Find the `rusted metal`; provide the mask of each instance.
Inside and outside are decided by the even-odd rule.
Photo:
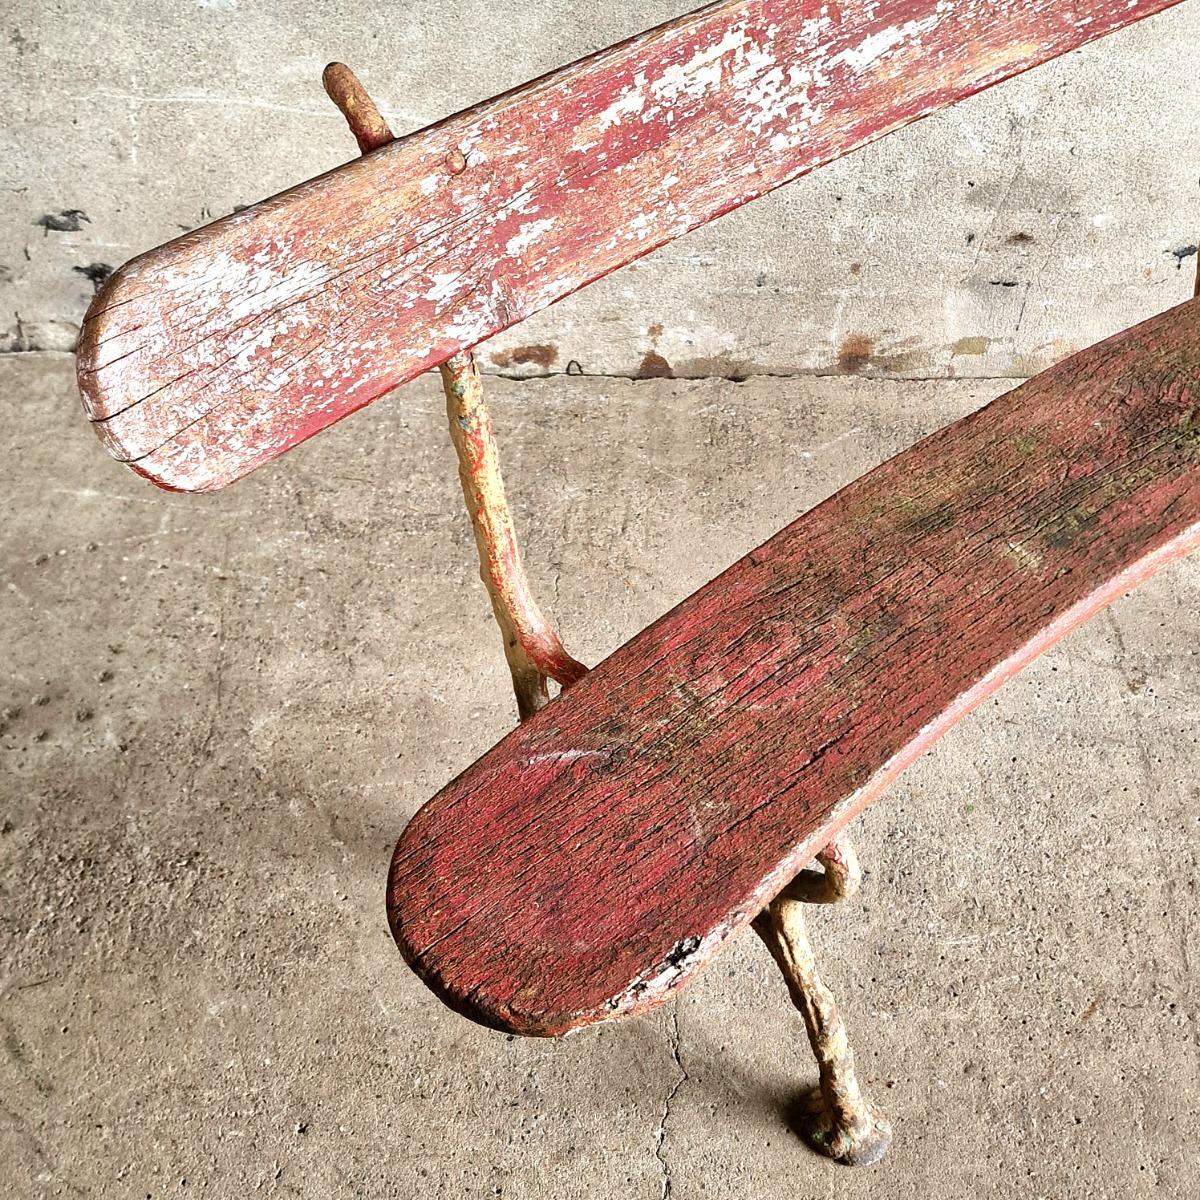
[[[551,678],[565,688],[584,676],[587,668],[567,653],[554,629],[542,614],[532,594],[523,566],[501,475],[498,451],[474,356],[469,352],[452,357],[440,367],[446,399],[450,436],[458,456],[460,481],[476,540],[482,575],[503,640],[521,720],[526,720],[549,700],[547,682]]]
[[[790,899],[810,903],[831,903],[850,898],[857,893],[861,884],[862,873],[857,853],[847,832],[838,834],[816,857],[815,861],[823,867],[822,871],[804,870],[797,875],[781,894]]]
[[[857,893],[862,878],[858,859],[849,836],[844,830],[816,856],[824,871],[803,870],[753,922],[753,927],[770,951],[784,977],[793,1003],[802,1016],[818,1067],[820,1086],[805,1099],[801,1133],[814,1149],[846,1165],[865,1166],[881,1160],[890,1145],[893,1133],[886,1116],[864,1097],[856,1073],[853,1053],[835,998],[818,973],[803,914],[804,903],[837,903]]]
[[[327,93],[345,117],[363,155],[394,141],[393,132],[355,74],[344,63],[334,62],[327,65],[323,73],[322,82]]]
[[[523,566],[500,469],[499,453],[474,356],[468,349],[440,365],[451,440],[457,453],[460,479],[479,554],[480,572],[501,631],[521,721],[527,719],[547,702],[549,678],[565,688],[582,677],[587,668],[568,654],[534,599]],[[322,74],[325,90],[343,114],[364,155],[392,141],[393,133],[357,77],[344,63],[330,63]]]

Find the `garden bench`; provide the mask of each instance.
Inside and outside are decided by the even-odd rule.
[[[845,9],[781,2],[717,3],[398,141],[347,68],[331,65],[324,79],[364,151],[361,159],[159,248],[124,266],[95,299],[80,336],[78,374],[86,411],[112,454],[164,488],[203,492],[224,486],[421,371],[439,366],[484,581],[502,630],[522,724],[416,813],[396,845],[386,896],[392,932],[408,963],[449,1006],[483,1024],[520,1034],[557,1035],[595,1021],[647,1012],[683,986],[731,937],[752,924],[779,964],[819,1060],[809,1140],[840,1162],[872,1163],[887,1149],[891,1128],[860,1092],[840,1015],[816,971],[801,915],[804,903],[844,899],[860,882],[847,824],[951,725],[1071,628],[1200,542],[1200,299],[1186,302],[1061,363],[870,472],[777,534],[589,671],[569,655],[534,601],[523,573],[471,346],[660,244],[892,128],[1169,4],[1169,0],[1085,3],[906,1]],[[551,680],[566,694],[548,704]]]

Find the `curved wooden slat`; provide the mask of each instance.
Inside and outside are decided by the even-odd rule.
[[[1175,0],[891,0],[851,5],[802,0],[722,0],[447,120],[137,258],[120,269],[95,299],[82,328],[78,351],[79,386],[94,427],[112,453],[161,486],[195,492],[222,487],[397,385],[689,230],[907,122],[1179,1]]]
[[[1200,301],[1196,299],[1072,358],[882,465],[795,522],[626,644],[566,693],[513,732],[417,813],[398,842],[387,897],[394,936],[406,959],[444,1001],[478,1022],[524,1034],[548,1034],[653,1007],[685,982],[844,826],[959,718],[1065,633],[1167,563],[1200,544]]]

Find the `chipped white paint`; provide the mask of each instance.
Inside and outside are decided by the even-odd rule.
[[[879,60],[890,50],[936,27],[944,9],[933,15],[872,33],[857,46],[840,52],[830,60],[831,66],[846,62],[854,71],[862,71]]]
[[[645,109],[646,98],[643,92],[646,80],[645,72],[639,72],[635,78],[634,85],[627,89],[600,114],[598,120],[599,131],[602,133],[611,127],[620,124],[625,116],[639,114]],[[589,143],[585,148],[596,143]]]
[[[671,66],[650,84],[651,93],[657,98],[671,105],[684,95],[694,100],[720,85],[723,67],[722,59],[733,51],[742,49],[749,41],[744,25],[730,28],[717,43],[703,50],[698,50],[686,64]]]
[[[505,251],[508,255],[513,256],[520,254],[554,226],[557,222],[556,218],[546,218],[522,224],[518,233],[509,238],[505,244]]]
[[[544,763],[553,763],[572,762],[591,758],[608,756],[610,752],[598,750],[571,749],[560,751],[540,753],[525,757],[522,761],[527,766],[532,766]]]
[[[425,295],[427,299],[435,303],[439,303],[454,295],[461,288],[461,276],[454,272],[439,272],[432,275],[433,287]]]

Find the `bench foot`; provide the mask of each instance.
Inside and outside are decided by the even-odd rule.
[[[802,1098],[797,1124],[806,1144],[818,1152],[845,1166],[870,1166],[880,1161],[886,1154],[892,1142],[892,1127],[886,1116],[872,1103],[865,1101],[853,1120],[831,1116],[829,1105],[819,1086]]]
[[[854,1066],[854,1058],[834,996],[818,975],[803,913],[803,904],[835,902],[855,893],[862,875],[850,840],[842,834],[817,856],[825,872],[804,871],[754,920],[754,927],[783,973],[793,1003],[802,1016],[819,1069],[819,1086],[803,1100],[797,1122],[801,1135],[813,1149],[847,1166],[867,1166],[879,1161],[891,1146],[892,1128],[886,1117],[862,1095]]]

